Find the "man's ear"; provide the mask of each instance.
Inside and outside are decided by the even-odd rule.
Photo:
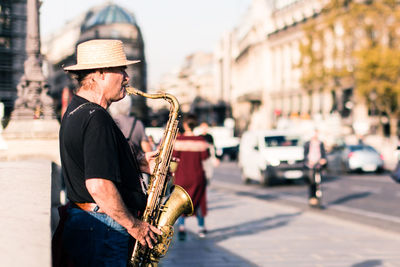
[[[102,80],[106,79],[105,78],[105,73],[104,69],[100,69],[96,71],[96,75],[98,75],[98,77]]]

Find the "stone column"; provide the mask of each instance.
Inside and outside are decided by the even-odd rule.
[[[26,48],[27,58],[24,64],[24,73],[17,87],[17,98],[14,104],[14,109],[12,113],[10,122],[4,132],[4,137],[21,139],[32,138],[52,138],[57,137],[58,133],[59,124],[55,117],[52,98],[47,94],[48,90],[48,85],[42,71],[42,57],[40,51],[39,10],[40,3],[36,0],[27,0],[27,21]]]

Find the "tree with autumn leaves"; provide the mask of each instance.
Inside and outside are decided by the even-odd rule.
[[[308,91],[325,89],[336,90],[344,88],[350,84],[354,89],[354,93],[365,100],[369,107],[377,110],[381,115],[385,114],[389,117],[391,132],[391,136],[396,136],[398,119],[400,112],[400,0],[330,0],[319,13],[305,23],[303,28],[305,37],[300,45],[300,67],[302,71],[302,77],[301,82],[304,89]]]

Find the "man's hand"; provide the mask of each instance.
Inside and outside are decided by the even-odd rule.
[[[155,161],[157,157],[159,154],[159,150],[154,151],[146,152],[140,161],[140,168],[142,172],[150,174],[153,172],[155,165]]]
[[[135,219],[133,226],[129,229],[127,229],[129,234],[133,237],[138,241],[139,241],[142,246],[147,246],[152,249],[157,242],[157,238],[156,234],[158,235],[162,235],[162,231],[146,222],[140,221],[139,219]]]
[[[144,247],[146,244],[151,248],[153,248],[153,242],[157,242],[157,238],[155,234],[162,234],[161,230],[147,223],[133,217],[126,207],[116,187],[112,181],[100,178],[92,178],[86,180],[86,186],[89,192],[97,204],[103,211],[126,229],[127,229],[128,233],[140,242]]]

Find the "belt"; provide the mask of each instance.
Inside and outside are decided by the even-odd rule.
[[[99,213],[103,213],[105,212],[101,209],[99,207],[96,203],[78,203],[74,202],[75,205],[79,208],[85,211],[90,211]]]

